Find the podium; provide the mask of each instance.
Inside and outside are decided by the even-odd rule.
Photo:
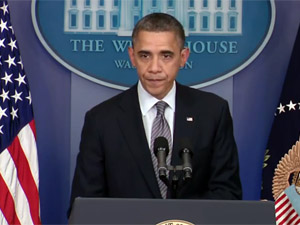
[[[209,224],[276,224],[275,219],[275,215],[274,202],[266,201],[216,200],[193,200],[171,199],[127,199],[105,198],[76,198],[74,202],[69,221],[69,224],[96,224],[123,225],[121,224],[132,225],[136,224],[143,225],[154,225],[169,220],[181,220],[189,222],[196,225]],[[181,223],[174,223],[162,223],[165,225],[181,225]]]

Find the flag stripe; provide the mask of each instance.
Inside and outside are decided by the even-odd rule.
[[[36,139],[36,131],[35,120],[32,120],[29,124],[32,132],[34,136],[35,141]]]
[[[9,195],[13,199],[15,210],[14,208],[14,213],[18,217],[21,224],[31,224],[33,223],[31,219],[28,202],[27,201],[26,196],[17,177],[17,169],[13,160],[10,154],[7,149],[1,154],[0,160],[7,163],[0,165],[0,171],[2,175],[3,180],[5,183],[8,190],[8,192],[4,195],[4,193],[3,192],[3,196]]]
[[[285,220],[286,215],[289,214],[290,211],[294,209],[290,206],[292,205],[288,205],[288,206],[285,211],[283,211],[280,215],[276,216],[276,220],[279,222],[282,222],[280,221]]]
[[[34,179],[35,185],[36,186],[38,186],[39,182],[38,173],[38,164],[37,151],[35,139],[33,130],[31,129],[30,122],[28,126],[28,123],[25,127],[24,126],[20,132],[19,131],[18,137],[20,141],[21,147],[22,148],[27,160],[29,163],[30,170]]]
[[[297,215],[298,218],[293,224],[297,225],[300,224],[300,217],[298,216]]]
[[[1,172],[0,174],[0,191],[1,189],[0,207],[3,212],[5,219],[9,224],[20,224],[20,222],[15,211],[15,206],[14,201],[4,181]]]
[[[280,217],[290,211],[292,207],[291,206],[291,205],[288,200],[287,201],[284,206],[285,206],[285,209],[280,212],[281,213],[276,213],[277,216],[275,217],[279,219]]]
[[[289,199],[289,198],[284,191],[279,197],[275,202],[275,208],[276,224],[281,225],[289,225],[296,224],[298,225],[300,222],[300,218]]]
[[[2,211],[1,210],[1,206],[0,208],[0,224],[3,225],[9,225],[6,220]]]
[[[281,225],[290,224],[289,221],[292,216],[293,218],[294,213],[295,215],[295,211],[292,207],[291,210],[285,215],[284,216],[282,221],[280,222],[282,223],[278,223]]]
[[[286,214],[287,213],[292,209],[290,204],[287,204],[282,212],[278,213],[276,213],[276,218],[279,222],[283,219]]]
[[[292,218],[291,216],[289,223],[292,224],[293,224],[298,217],[298,215],[296,212],[293,216]]]
[[[282,204],[279,202],[284,201],[285,198],[286,200],[287,196],[283,193],[285,192],[281,193],[281,194],[276,201],[277,205],[276,203],[275,208],[276,210],[278,206],[277,204],[279,203]]]
[[[27,149],[22,149],[20,142],[18,138],[16,138],[12,144],[8,149],[14,161],[18,166],[17,165],[18,177],[19,181],[27,197],[29,204],[31,216],[34,223],[35,224],[39,224],[41,223],[39,217],[39,200],[37,187],[32,175],[30,168],[30,166],[24,153]],[[24,138],[24,132],[23,134],[20,130],[21,138],[22,142],[27,142],[30,138],[29,139],[27,134]],[[27,127],[31,128],[28,125],[24,127],[26,128]]]
[[[276,200],[276,204],[277,203],[275,207],[276,211],[276,213],[280,214],[280,211],[282,211],[286,208],[283,207],[286,207],[288,202],[289,202],[288,198],[286,197],[283,202],[279,203],[278,204]]]

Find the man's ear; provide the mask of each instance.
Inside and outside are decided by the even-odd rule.
[[[128,53],[131,63],[134,67],[136,66],[135,62],[135,58],[134,51],[133,47],[128,47]]]
[[[190,54],[190,52],[189,48],[185,48],[181,50],[181,65],[179,66],[183,67],[184,67],[184,66],[188,59]]]

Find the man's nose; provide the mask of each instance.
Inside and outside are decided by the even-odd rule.
[[[159,57],[153,57],[153,59],[152,59],[150,64],[149,67],[150,72],[155,73],[161,72],[161,63],[159,59]]]

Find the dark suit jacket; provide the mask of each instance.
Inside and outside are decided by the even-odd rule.
[[[81,138],[80,149],[72,187],[71,204],[76,196],[89,197],[147,198],[161,198],[151,159],[150,152],[145,133],[137,93],[137,85],[111,99],[100,104],[87,112]],[[232,121],[227,102],[218,96],[177,84],[176,95],[176,104],[172,165],[182,164],[179,154],[179,139],[187,136],[192,144],[193,156],[192,162],[193,168],[193,179],[185,184],[180,184],[177,193],[177,198],[210,199],[241,199],[242,194],[240,181],[237,150],[233,134]],[[187,121],[188,117],[192,117],[194,121]]]

